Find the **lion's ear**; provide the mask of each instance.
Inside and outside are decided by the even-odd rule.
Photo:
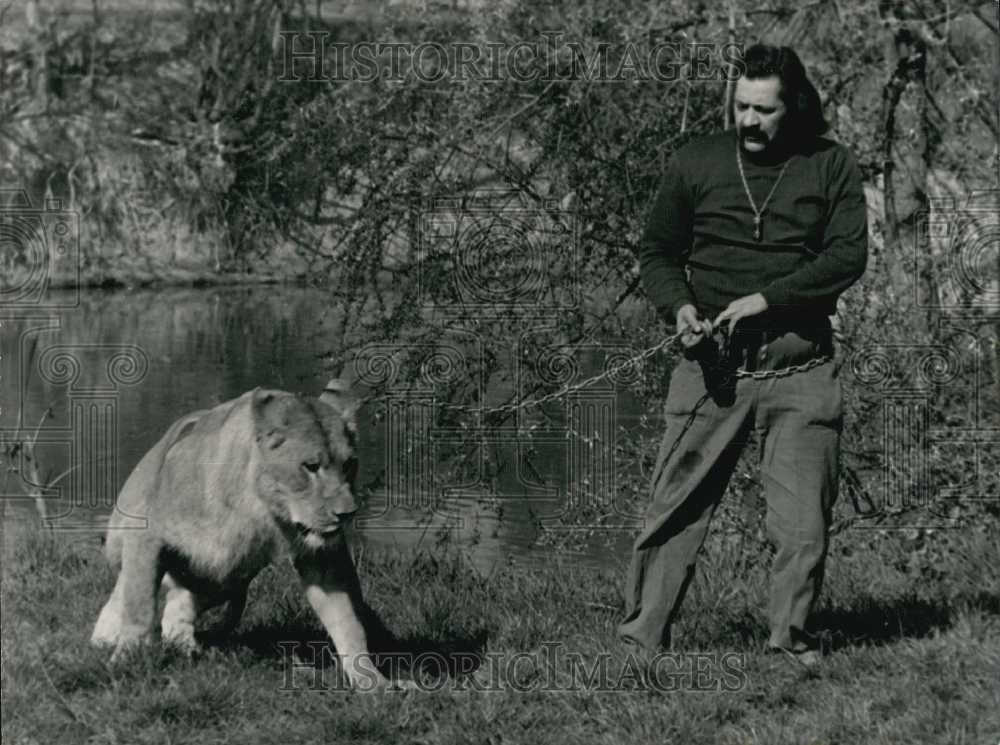
[[[319,401],[333,408],[345,422],[346,426],[352,431],[357,431],[356,415],[361,403],[359,399],[351,392],[350,385],[340,378],[334,378],[328,382],[324,390],[319,397]]]
[[[285,439],[285,430],[287,426],[287,411],[282,397],[273,391],[268,391],[257,388],[252,392],[251,401],[251,408],[254,425],[256,441],[263,447],[267,449],[273,449],[281,445]]]

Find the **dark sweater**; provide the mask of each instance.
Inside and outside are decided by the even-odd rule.
[[[867,261],[867,214],[860,173],[853,156],[843,146],[822,138],[790,155],[767,159],[743,152],[744,173],[759,210],[775,182],[785,160],[789,160],[786,171],[762,215],[763,241],[753,239],[753,215],[737,167],[735,130],[730,130],[695,140],[674,153],[663,178],[638,250],[642,282],[647,296],[672,325],[679,307],[690,302],[710,321],[734,299],[761,292],[770,307],[766,315],[773,323],[776,318],[823,319],[835,312],[837,297],[863,274]]]

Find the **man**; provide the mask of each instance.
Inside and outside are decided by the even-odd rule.
[[[661,184],[638,251],[643,288],[656,307],[680,332],[685,355],[672,374],[665,410],[666,432],[653,476],[646,525],[635,544],[627,594],[627,615],[618,632],[625,640],[651,651],[670,644],[669,629],[693,575],[696,556],[752,426],[762,434],[761,470],[766,490],[768,532],[778,548],[772,572],[769,649],[788,651],[808,665],[819,660],[818,645],[805,624],[820,591],[828,542],[827,531],[836,491],[842,400],[829,317],[835,312],[837,297],[863,274],[867,260],[867,218],[860,172],[847,149],[819,136],[827,131],[818,96],[796,54],[790,48],[755,45],[746,50],[734,97],[735,129],[698,139],[674,153]],[[735,374],[737,369],[762,373],[785,370],[785,374],[761,378]]]

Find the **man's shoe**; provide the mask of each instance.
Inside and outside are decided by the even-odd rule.
[[[816,668],[822,663],[822,655],[820,651],[816,649],[811,649],[801,652],[793,653],[793,657],[802,665],[807,668]]]
[[[652,650],[639,643],[637,640],[626,637],[619,637],[620,647],[626,656],[630,656],[641,663],[646,664],[659,652],[662,651],[662,647],[656,650]]]
[[[822,652],[818,649],[807,649],[799,651],[795,651],[780,647],[768,647],[768,652],[773,653],[780,653],[795,661],[807,669],[813,669],[820,665],[822,661]]]

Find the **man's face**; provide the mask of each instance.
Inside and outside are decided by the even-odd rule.
[[[781,82],[777,76],[752,79],[741,77],[736,84],[734,99],[734,117],[738,135],[742,146],[749,152],[761,152],[774,142],[778,134],[781,122],[786,112],[786,108],[780,97]]]

